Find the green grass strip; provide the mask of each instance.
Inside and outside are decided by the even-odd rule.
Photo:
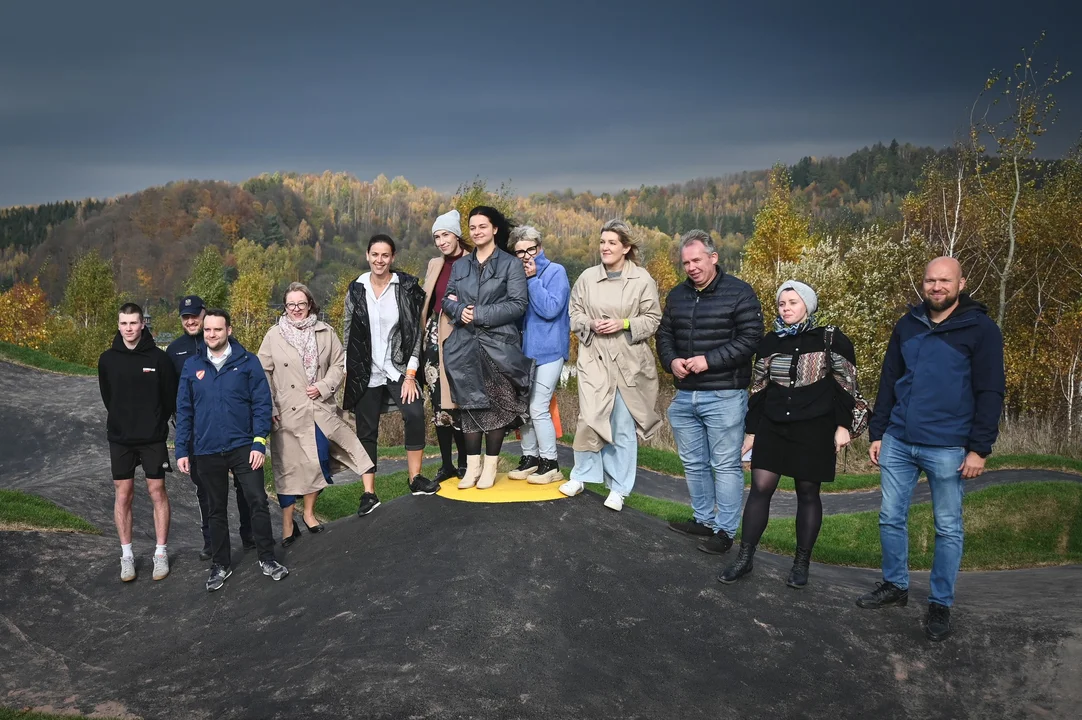
[[[70,720],[73,716],[69,714],[62,715],[47,713],[43,713],[21,710],[0,707],[0,720]],[[102,717],[98,720],[117,720],[114,718],[110,718]],[[81,714],[74,717],[83,717]]]
[[[0,358],[21,365],[69,375],[97,376],[97,369],[60,360],[43,352],[3,342],[0,342]]]
[[[94,534],[100,534],[99,530],[85,520],[59,507],[50,501],[40,497],[13,490],[0,490],[0,525],[16,529],[39,530],[66,530]]]

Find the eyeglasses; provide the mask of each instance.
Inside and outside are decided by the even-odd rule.
[[[285,305],[286,309],[291,310],[300,310],[307,309],[310,303],[306,302],[292,303],[286,303]]]
[[[514,253],[518,258],[532,257],[536,256],[540,248],[540,246],[536,244],[528,248],[520,250],[515,249]]]

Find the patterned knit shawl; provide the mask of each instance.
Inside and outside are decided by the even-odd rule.
[[[775,318],[773,327],[773,331],[780,336],[795,335],[813,329],[817,326],[817,321],[814,313],[810,313],[802,322],[792,325],[786,325],[780,316]]]
[[[314,383],[318,366],[318,354],[313,327],[319,318],[313,313],[298,322],[292,321],[286,313],[279,318],[278,326],[286,342],[301,355],[304,370],[309,384]]]

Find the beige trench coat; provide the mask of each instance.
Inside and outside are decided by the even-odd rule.
[[[435,305],[436,311],[440,313],[438,331],[439,355],[440,405],[441,410],[448,410],[456,408],[450,394],[450,388],[445,371],[443,359],[443,345],[453,328],[450,317],[442,311],[442,298],[438,298]],[[424,284],[425,300],[421,316],[421,328],[422,336],[427,344],[426,328],[429,315],[429,309],[432,305],[432,295],[440,273],[444,265],[444,257],[441,253],[439,257],[431,259],[427,268]],[[422,365],[423,363],[424,351],[422,351]]]
[[[360,475],[374,467],[353,431],[338,415],[335,393],[344,380],[345,352],[333,328],[325,323],[317,322],[314,327],[318,356],[315,385],[320,391],[320,397],[314,401],[306,395],[307,379],[299,352],[289,345],[276,325],[267,332],[257,353],[271,389],[274,416],[279,418],[270,435],[270,450],[273,461],[276,490],[279,494],[302,495],[317,491],[327,486],[320,467],[315,438],[316,425],[329,440],[332,465],[345,466]]]
[[[629,261],[625,265],[622,278],[609,280],[603,264],[583,271],[573,289],[570,298],[571,331],[579,337],[577,368],[579,414],[574,444],[575,450],[596,452],[612,442],[610,420],[617,388],[634,419],[639,440],[650,439],[660,427],[661,417],[657,411],[658,379],[656,364],[648,342],[659,326],[662,314],[656,282],[646,271]],[[592,329],[592,321],[598,319],[629,319],[630,330],[608,335],[596,335]]]

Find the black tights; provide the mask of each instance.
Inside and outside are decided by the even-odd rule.
[[[780,475],[761,469],[753,469],[751,490],[743,512],[742,527],[742,542],[752,545],[758,544],[768,523],[771,498],[779,483]],[[797,546],[809,550],[813,548],[822,524],[822,505],[820,495],[820,484],[796,479],[795,486],[798,502],[797,507],[796,524]]]
[[[466,455],[480,455],[482,438],[485,437],[485,443],[486,455],[491,456],[499,456],[506,432],[505,428],[501,428],[483,433],[479,432],[469,432],[464,434]]]
[[[442,457],[443,469],[448,470],[464,467],[466,463],[466,442],[461,430],[450,426],[436,426],[436,433]],[[452,441],[458,450],[458,463],[456,466],[452,461]]]

